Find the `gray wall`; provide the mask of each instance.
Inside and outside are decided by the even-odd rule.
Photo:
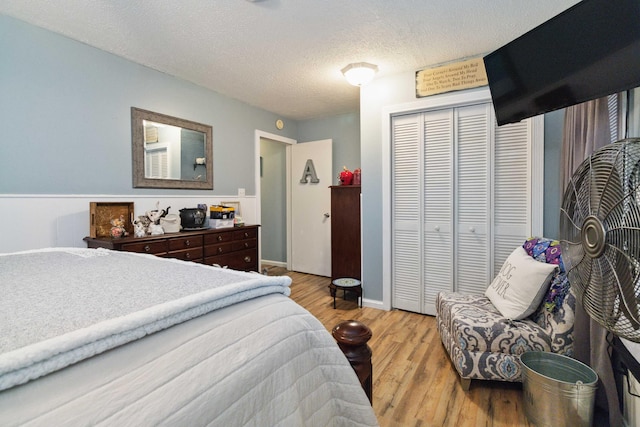
[[[268,261],[287,262],[286,228],[286,148],[284,143],[262,138],[260,151],[262,160],[261,191],[261,217],[262,259]]]
[[[629,94],[629,107],[630,111],[628,117],[628,124],[627,122],[628,133],[625,135],[623,132],[623,137],[636,138],[640,137],[640,88],[636,88],[631,90]]]
[[[360,160],[360,117],[358,112],[352,113],[332,116],[324,118],[301,121],[298,124],[298,142],[306,142],[331,138],[333,140],[332,151],[334,185],[338,183],[338,176],[344,165],[352,171],[357,168],[361,167]]]
[[[297,139],[297,123],[291,120],[282,132],[275,129],[276,114],[256,108],[187,82],[153,70],[40,28],[0,15],[0,124],[2,139],[0,146],[0,194],[237,194],[237,188],[245,188],[248,195],[255,194],[254,165],[254,131],[258,129]],[[133,106],[211,125],[213,129],[214,175],[214,191],[132,189],[130,108]]]
[[[559,239],[559,223],[561,202],[563,191],[560,187],[560,169],[561,159],[564,113],[564,109],[549,113],[545,114],[544,123],[545,127],[544,134],[544,167],[545,171],[544,198],[544,221],[543,225],[545,237]]]
[[[181,179],[191,180],[197,174],[203,174],[203,180],[206,180],[206,165],[201,165],[195,166],[195,159],[205,157],[206,135],[201,132],[194,131],[187,129],[181,129],[180,151],[181,157]]]

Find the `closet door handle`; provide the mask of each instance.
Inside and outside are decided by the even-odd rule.
[[[440,226],[438,225],[434,227],[435,231],[439,232],[440,230]]]
[[[475,227],[469,227],[469,231],[472,233],[475,233],[476,230]]]

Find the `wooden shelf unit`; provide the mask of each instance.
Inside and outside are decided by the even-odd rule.
[[[331,186],[331,260],[332,266],[331,281],[340,278],[353,278],[361,280],[361,206],[360,199],[361,185],[349,185],[347,186]]]

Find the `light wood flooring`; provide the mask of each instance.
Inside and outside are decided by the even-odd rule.
[[[345,320],[358,320],[370,327],[373,333],[369,344],[373,352],[373,407],[381,427],[414,426],[530,426],[523,412],[521,384],[481,381],[472,382],[470,390],[466,393],[461,389],[459,377],[441,344],[434,317],[397,310],[385,311],[366,307],[358,308],[354,300],[342,300],[342,291],[338,291],[337,308],[333,310],[333,299],[328,292],[329,278],[286,271],[282,268],[266,266],[270,275],[288,275],[293,278],[291,298],[307,309],[322,322],[330,332],[335,325]]]

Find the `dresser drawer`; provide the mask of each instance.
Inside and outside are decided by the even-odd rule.
[[[195,248],[188,249],[177,251],[172,251],[162,255],[163,257],[180,259],[187,261],[202,261],[203,255],[203,247],[197,247]]]
[[[240,250],[253,248],[257,247],[257,239],[253,238],[254,239],[249,239],[238,241],[233,241],[232,243],[232,247],[233,251],[238,251]]]
[[[233,240],[253,239],[257,238],[257,228],[246,228],[248,229],[238,230],[233,232]]]
[[[203,236],[190,236],[188,237],[172,238],[168,240],[169,251],[173,251],[194,248],[198,247],[202,247],[203,243]]]
[[[204,245],[218,244],[219,243],[226,242],[230,242],[233,238],[233,233],[229,232],[223,233],[225,232],[220,233],[208,234],[204,236]]]
[[[217,256],[225,254],[232,252],[232,242],[223,243],[214,245],[208,245],[204,247],[204,256],[206,257],[213,256]]]
[[[206,257],[204,261],[206,264],[211,265],[215,264],[232,269],[243,271],[258,271],[258,263],[256,249],[249,249],[241,251],[233,252],[225,255]]]
[[[257,251],[254,249],[250,249],[242,251],[233,252],[229,257],[228,267],[234,269],[244,271],[258,271],[258,262]]]
[[[151,254],[160,255],[168,252],[168,247],[167,240],[160,240],[156,241],[151,241],[135,243],[128,243],[122,245],[122,250],[125,251]]]

